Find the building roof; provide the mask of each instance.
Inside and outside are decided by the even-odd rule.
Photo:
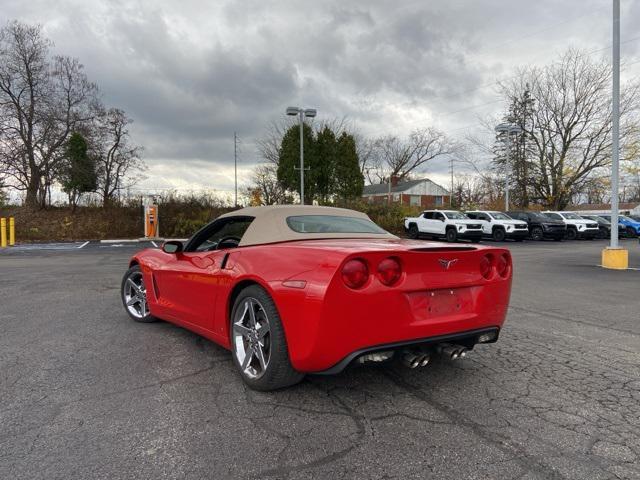
[[[292,230],[287,223],[287,218],[291,216],[308,215],[324,215],[350,217],[370,220],[366,214],[357,211],[335,207],[288,205],[274,205],[270,206],[249,207],[227,213],[218,218],[241,216],[255,217],[240,240],[239,246],[247,246],[297,240],[338,238],[362,238],[383,239],[387,238],[396,239],[397,237],[387,232],[378,234],[370,233],[303,233]]]
[[[611,210],[611,204],[586,204],[586,203],[570,207],[574,211],[586,211]],[[619,210],[632,210],[640,205],[640,203],[636,202],[628,202],[624,203],[619,203]]]
[[[405,192],[416,186],[426,182],[440,188],[448,193],[445,188],[426,178],[421,179],[411,180],[399,183],[395,186],[391,186],[391,193],[400,193]],[[383,195],[389,193],[389,183],[383,183],[381,184],[364,185],[363,191],[363,195]]]

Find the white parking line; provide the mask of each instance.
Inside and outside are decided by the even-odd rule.
[[[151,244],[155,247],[157,248],[159,246],[153,241],[151,241]]]
[[[76,248],[80,249],[84,247],[91,242],[87,241],[86,242]]]

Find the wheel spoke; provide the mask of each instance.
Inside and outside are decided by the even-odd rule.
[[[233,328],[234,333],[238,334],[246,338],[248,338],[251,330],[243,325],[236,323],[234,323]]]
[[[255,350],[256,357],[257,357],[263,372],[266,368],[266,363],[263,350],[259,345]]]
[[[147,304],[145,299],[140,299],[140,308],[141,312],[140,312],[143,317],[147,315]]]
[[[126,303],[127,306],[130,306],[140,301],[140,299],[136,296],[132,296]]]
[[[243,371],[247,369],[253,357],[254,352],[252,347],[250,346],[246,349],[245,353],[245,357],[242,363],[241,369],[243,370]]]
[[[140,287],[130,278],[128,278],[127,281],[128,284],[133,288],[136,293],[140,293]]]
[[[250,298],[247,303],[248,303],[250,319],[250,321],[249,325],[253,327],[257,326],[256,325],[256,322],[255,307],[254,303]]]
[[[258,339],[262,339],[269,333],[270,329],[269,323],[265,322],[259,325],[257,331],[258,335]]]

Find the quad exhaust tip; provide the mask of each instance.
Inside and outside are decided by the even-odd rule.
[[[418,352],[420,353],[412,352],[406,352],[403,357],[403,364],[408,367],[414,369],[418,367],[423,367],[429,364],[430,360],[430,354],[426,353]]]

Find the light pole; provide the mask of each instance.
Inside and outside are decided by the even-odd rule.
[[[522,129],[517,125],[507,123],[503,123],[495,126],[495,131],[499,133],[504,133],[503,142],[504,140],[506,148],[505,179],[505,211],[509,211],[509,197],[510,175],[510,167],[511,169],[510,161],[511,139],[511,135],[521,133]]]
[[[610,246],[602,251],[602,266],[609,269],[628,269],[628,250],[620,247],[618,240],[619,196],[619,137],[620,115],[620,0],[613,0],[613,10],[612,14],[613,20],[612,77],[612,160],[611,183],[611,231]]]
[[[288,107],[286,110],[286,114],[290,116],[299,116],[300,140],[300,168],[299,166],[300,174],[300,204],[304,206],[304,159],[303,136],[303,132],[304,118],[307,117],[311,118],[315,117],[317,113],[315,109],[305,109],[298,107]]]

